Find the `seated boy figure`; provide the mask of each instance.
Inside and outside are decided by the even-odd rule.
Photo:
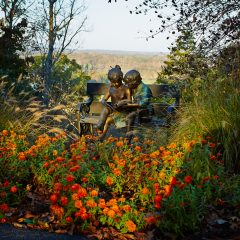
[[[104,106],[104,107],[101,113],[99,123],[98,121],[97,127],[98,129],[103,131],[101,135],[99,137],[101,140],[105,136],[110,125],[113,123],[118,127],[124,127],[125,125],[125,121],[126,117],[124,116],[123,118],[124,112],[124,107],[127,103],[131,102],[131,96],[130,91],[125,85],[124,86],[122,81],[123,79],[123,74],[121,70],[120,66],[116,65],[115,67],[111,69],[108,73],[108,78],[110,82],[110,86],[109,90],[101,101]],[[107,99],[111,98],[111,105],[107,103]]]
[[[128,88],[130,89],[132,97],[133,97],[133,103],[131,103],[127,104],[127,107],[132,109],[132,110],[127,116],[127,132],[129,132],[133,129],[134,123],[137,117],[141,123],[145,117],[146,120],[150,120],[152,115],[153,115],[153,109],[151,105],[150,104],[150,100],[152,97],[152,92],[150,88],[145,84],[142,81],[142,79],[140,73],[136,70],[129,70],[125,75],[123,81]]]

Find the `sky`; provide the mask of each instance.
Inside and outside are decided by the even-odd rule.
[[[152,52],[169,52],[168,48],[173,40],[166,40],[167,33],[163,33],[158,35],[153,39],[146,40],[146,37],[151,28],[156,29],[160,26],[155,15],[151,16],[140,14],[130,14],[129,11],[134,9],[138,4],[140,0],[132,0],[128,1],[120,0],[116,2],[113,0],[111,4],[106,0],[85,0],[86,5],[87,7],[86,14],[88,18],[88,27],[90,31],[82,34],[82,40],[80,48],[82,50],[96,49],[105,50],[135,51]]]

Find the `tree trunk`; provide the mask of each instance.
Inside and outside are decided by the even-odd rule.
[[[54,17],[54,11],[53,13],[54,3],[57,1],[55,0],[49,0],[49,29],[48,38],[49,42],[47,58],[46,58],[44,66],[44,102],[47,107],[49,106],[50,96],[51,89],[52,85],[51,73],[52,73],[53,60],[54,42],[55,42],[53,25]]]

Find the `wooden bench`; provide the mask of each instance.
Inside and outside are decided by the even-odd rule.
[[[84,134],[94,134],[94,126],[98,123],[99,119],[103,106],[100,101],[102,96],[108,92],[109,88],[109,84],[105,83],[94,82],[91,79],[87,84],[87,89],[86,94],[89,98],[84,102],[79,103],[77,107],[77,113],[78,131],[80,136]],[[175,115],[176,110],[179,106],[180,100],[180,96],[179,92],[176,87],[165,84],[147,84],[150,88],[152,92],[153,96],[151,103],[154,110],[154,114],[148,126],[153,125],[157,127],[168,127],[172,124],[172,120]]]

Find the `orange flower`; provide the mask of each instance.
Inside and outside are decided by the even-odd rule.
[[[117,147],[121,147],[125,144],[124,143],[123,141],[119,141],[117,142],[116,143]]]
[[[132,211],[131,210],[131,206],[129,205],[125,205],[121,208],[126,212]]]
[[[112,171],[115,176],[119,176],[123,173],[122,172],[119,168],[114,168],[116,169],[112,169],[114,170]]]
[[[93,208],[97,206],[97,203],[92,199],[88,199],[90,200],[87,200],[86,204],[88,207]]]
[[[3,130],[2,133],[3,136],[8,136],[8,131],[7,130]]]
[[[83,205],[81,200],[76,200],[74,205],[75,205],[76,208],[80,209]]]
[[[138,137],[134,137],[133,140],[134,142],[138,142],[139,140],[139,138]]]
[[[169,149],[173,149],[176,148],[176,144],[174,143],[172,143],[166,147]]]
[[[164,188],[165,192],[165,196],[168,197],[171,195],[172,191],[172,186],[170,185],[166,185]]]
[[[55,214],[60,218],[62,218],[64,214],[64,211],[63,207],[58,206],[60,205],[54,204],[56,205],[51,205],[51,207],[50,207],[54,214]]]
[[[114,205],[110,208],[113,210],[117,213],[118,211],[119,213],[119,209],[118,205]]]
[[[96,190],[92,190],[90,193],[90,195],[94,197],[94,196],[98,196],[98,191]]]
[[[166,178],[166,174],[165,171],[161,170],[163,171],[159,172],[159,177],[162,181],[163,180]]]
[[[111,218],[113,218],[115,215],[115,211],[110,209],[107,213],[107,215]]]
[[[78,200],[79,198],[78,194],[76,193],[75,192],[72,196],[73,201],[74,200]]]
[[[113,184],[113,179],[112,178],[108,176],[106,179],[107,186],[108,184],[109,186]]]
[[[143,188],[142,191],[143,194],[149,194],[149,189],[147,188]]]
[[[128,220],[127,222],[126,220],[126,225],[128,229],[129,232],[133,232],[136,231],[136,226],[134,222],[130,220]]]
[[[141,151],[143,149],[139,146],[136,146],[135,149],[137,151]]]
[[[110,199],[107,203],[107,206],[112,206],[117,204],[117,200],[113,198],[114,199]]]
[[[78,191],[77,193],[80,198],[82,198],[86,196],[87,196],[87,192],[85,188],[81,187]]]
[[[105,208],[106,206],[105,199],[99,199],[99,204],[97,205],[101,208]]]
[[[160,154],[160,152],[158,150],[154,152],[149,155],[151,158],[157,158]]]

